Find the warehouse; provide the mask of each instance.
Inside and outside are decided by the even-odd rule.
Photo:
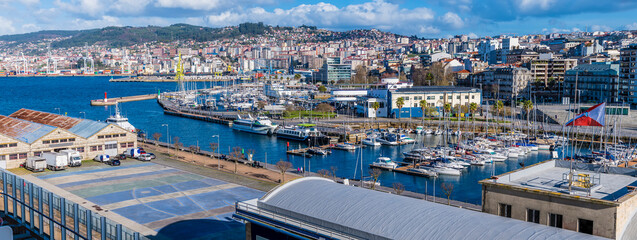
[[[26,160],[27,156],[38,156],[43,152],[59,151],[66,149],[78,150],[84,159],[91,159],[99,154],[115,155],[130,147],[136,147],[136,135],[116,125],[91,120],[75,118],[49,113],[25,109],[21,109],[9,116],[0,116],[0,167],[7,169],[19,167]]]

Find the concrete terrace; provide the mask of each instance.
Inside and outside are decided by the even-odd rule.
[[[170,167],[153,163],[144,163],[129,159],[122,161],[122,166],[116,167],[105,165],[98,165],[86,168],[74,168],[59,172],[47,172],[39,174],[33,174],[39,179],[53,185],[71,194],[91,202],[94,209],[98,211],[111,212],[123,217],[154,231],[158,239],[221,239],[244,238],[244,225],[231,220],[235,202],[262,197],[264,192],[235,184],[187,172]]]

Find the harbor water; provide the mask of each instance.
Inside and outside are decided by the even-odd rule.
[[[233,147],[238,146],[255,152],[254,160],[273,164],[280,160],[286,160],[293,163],[293,169],[303,167],[307,170],[315,172],[319,170],[335,168],[337,177],[350,178],[360,178],[359,152],[332,150],[332,155],[308,157],[286,155],[287,141],[278,139],[273,136],[264,136],[234,131],[227,126],[164,114],[162,109],[155,100],[121,103],[120,108],[131,124],[150,135],[157,132],[162,134],[162,141],[178,136],[185,147],[196,145],[205,150],[210,150],[210,144],[218,142],[212,135],[219,135],[220,151],[225,154]],[[89,100],[102,98],[107,91],[109,97],[118,97],[156,93],[160,91],[174,91],[177,83],[113,82],[109,82],[110,77],[25,77],[23,78],[2,78],[2,90],[0,94],[0,114],[8,115],[22,108],[65,114],[69,116],[103,121],[114,112],[114,106],[94,107],[89,105]],[[519,168],[522,164],[530,165],[550,158],[550,152],[533,152],[518,159],[482,166],[471,166],[459,177],[441,176],[435,180],[426,178],[384,171],[379,178],[381,185],[391,187],[394,182],[402,183],[406,190],[433,195],[435,188],[435,196],[446,198],[440,187],[442,183],[452,183],[454,187],[451,197],[452,199],[481,205],[481,185],[477,182],[491,176],[493,171],[499,174]],[[417,144],[392,147],[385,146],[377,147],[367,147],[362,149],[363,174],[369,177],[368,166],[380,156],[390,157],[393,161],[402,161],[402,152],[424,145],[434,146],[440,141],[438,136],[416,136]],[[197,82],[197,88],[209,87],[211,83]],[[303,147],[300,143],[290,141],[290,148]],[[169,127],[161,126],[166,123]]]

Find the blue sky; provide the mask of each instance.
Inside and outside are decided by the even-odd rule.
[[[637,0],[451,0],[358,0],[346,1],[286,0],[0,0],[0,35],[21,33],[42,30],[69,30],[99,28],[107,26],[136,26],[157,25],[162,26],[178,23],[215,27],[234,25],[244,22],[263,22],[267,24],[286,26],[312,25],[332,30],[368,29],[373,28],[406,35],[417,35],[421,37],[446,37],[459,34],[467,34],[471,36],[488,36],[506,33],[520,34],[583,31],[637,30]]]

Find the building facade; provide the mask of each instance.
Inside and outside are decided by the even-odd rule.
[[[332,82],[336,83],[340,81],[350,81],[352,74],[352,68],[351,64],[342,64],[340,58],[336,57],[332,58],[327,58],[323,66],[319,72],[319,77],[323,83],[332,83]]]
[[[528,92],[529,83],[532,78],[531,72],[527,68],[513,67],[503,67],[499,68],[491,68],[479,73],[470,75],[470,80],[473,87],[478,87],[484,91],[489,98],[498,99],[512,99],[520,97],[528,97],[530,93]]]
[[[633,169],[610,167],[605,168],[600,165],[577,163],[572,167],[570,161],[550,160],[538,164],[480,181],[482,185],[482,210],[487,213],[525,221],[594,235],[614,239],[634,239],[637,233],[637,192],[634,191],[637,171]]]
[[[437,115],[441,112],[445,104],[451,104],[452,108],[456,109],[462,106],[468,106],[472,103],[476,103],[480,107],[482,100],[482,94],[480,89],[465,87],[441,86],[420,86],[422,87],[402,88],[393,90],[389,90],[386,103],[389,109],[387,117],[398,117],[402,118],[415,117],[422,117],[426,112],[423,113],[420,103],[423,99],[427,102],[427,106],[431,113],[429,114]],[[400,97],[404,100],[404,104],[401,109],[398,108],[397,101]]]
[[[84,159],[91,159],[100,154],[116,155],[123,152],[128,148],[137,146],[137,135],[128,131],[116,125],[84,119],[75,118],[49,113],[25,109],[21,109],[9,116],[0,116],[0,167],[9,169],[18,167],[25,161],[28,156],[39,156],[44,152],[55,152],[68,149],[79,151]]]
[[[563,59],[555,58],[545,59],[539,58],[541,59],[530,61],[529,66],[530,72],[531,70],[533,84],[531,89],[534,95],[540,98],[551,98],[562,93],[561,88],[563,88],[563,84],[565,72],[577,66],[577,59]]]
[[[619,63],[601,62],[599,63],[587,64],[579,65],[573,69],[566,71],[565,75],[564,92],[564,96],[575,100],[576,92],[578,102],[610,102],[615,103],[619,102]]]
[[[637,80],[636,75],[637,65],[636,67],[637,59],[637,44],[633,44],[625,48],[621,49],[620,54],[620,95],[621,101],[628,103],[633,107],[637,107]]]

